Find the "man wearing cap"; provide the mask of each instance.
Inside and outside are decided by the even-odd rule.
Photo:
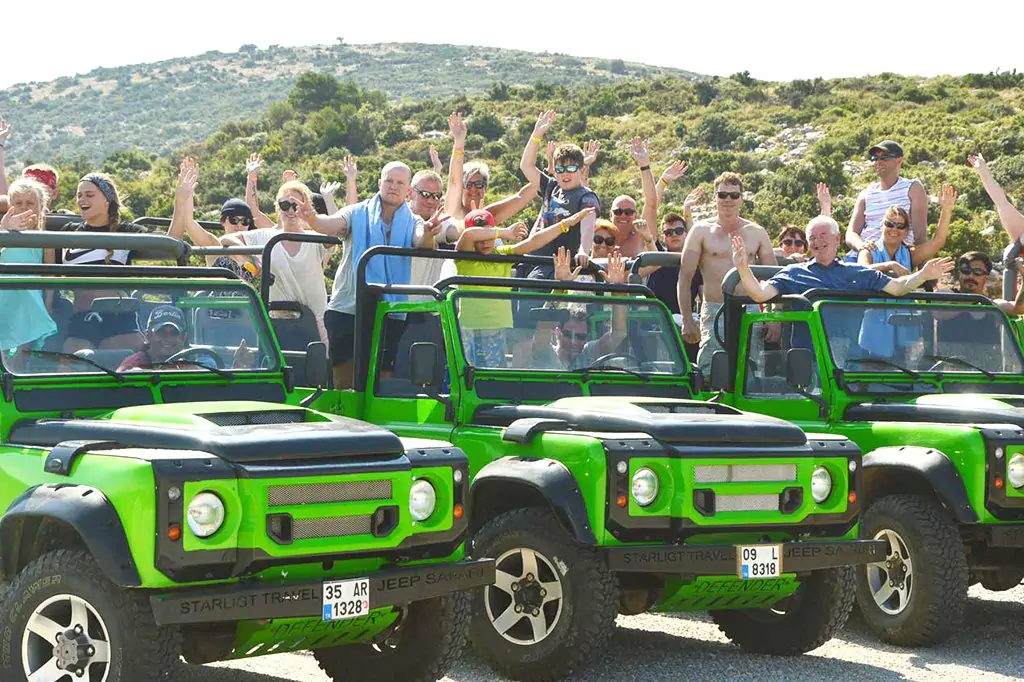
[[[170,358],[188,348],[188,340],[184,313],[178,308],[168,304],[155,307],[150,314],[144,335],[145,341],[142,350],[126,358],[117,369],[118,372],[133,370],[157,368]],[[255,356],[243,339],[239,344],[233,356],[232,368],[240,369],[252,367]],[[170,364],[197,365],[216,368],[216,364],[210,354],[196,353],[189,357],[176,360]]]
[[[882,224],[886,211],[892,206],[898,206],[910,215],[911,229],[906,238],[908,245],[924,241],[927,236],[927,220],[928,198],[922,183],[916,179],[909,179],[899,176],[904,154],[902,147],[894,140],[883,140],[869,149],[869,156],[878,177],[878,182],[872,183],[859,194],[846,234],[846,244],[853,250],[852,259],[856,260],[857,252],[880,239]]]

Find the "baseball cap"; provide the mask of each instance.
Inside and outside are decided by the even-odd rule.
[[[185,332],[185,318],[183,312],[175,306],[167,305],[162,305],[153,309],[149,315],[147,327],[147,331],[156,331],[167,325],[173,326],[180,332]]]
[[[252,222],[253,216],[251,209],[242,199],[234,198],[229,198],[222,206],[220,214],[222,219],[229,216],[243,216],[248,218]]]
[[[466,215],[464,224],[466,228],[487,226],[494,227],[495,223],[493,215],[489,211],[482,209],[478,209],[470,212]]]
[[[904,157],[904,152],[901,146],[896,142],[892,140],[884,140],[869,149],[869,155],[877,151],[886,152],[894,155],[897,157]]]

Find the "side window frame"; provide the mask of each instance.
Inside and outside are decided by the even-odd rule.
[[[751,350],[760,346],[763,350],[764,341],[754,337],[759,334],[763,324],[772,323],[795,325],[804,325],[813,361],[813,374],[816,378],[813,393],[823,397],[827,391],[826,380],[821,371],[822,365],[819,349],[819,342],[815,335],[813,320],[810,314],[797,312],[752,312],[748,311],[743,315],[741,347],[745,353],[738,358],[737,377],[740,383],[735,389],[741,400],[750,401],[779,400],[792,401],[808,399],[792,389],[784,393],[752,392],[748,388],[752,375]],[[780,354],[780,364],[776,371],[784,378],[785,374],[785,367]]]

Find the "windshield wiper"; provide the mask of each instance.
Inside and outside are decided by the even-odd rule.
[[[649,376],[650,375],[626,368],[604,364],[599,365],[591,365],[577,370],[575,370],[584,374],[584,377],[590,370],[611,371],[622,371],[645,381],[649,380]]]
[[[867,357],[862,358],[847,358],[844,364],[852,362],[857,362],[878,363],[898,370],[906,374],[912,378],[917,379],[921,376],[920,372],[908,369],[892,362],[881,358]],[[847,367],[846,372],[857,371],[869,371],[867,370],[851,370]]]
[[[54,357],[72,360],[87,364],[114,378],[121,383],[125,382],[126,378],[117,372],[106,367],[90,358],[64,352],[40,350],[28,350],[27,353],[31,355],[36,355]]]
[[[182,364],[186,364],[208,370],[224,378],[229,379],[233,378],[233,374],[225,370],[201,363],[196,361],[184,359],[180,359],[173,362],[159,362],[151,363],[147,366],[151,368],[166,367],[170,366],[173,367]]]
[[[953,356],[933,355],[929,355],[927,359],[938,362],[946,362],[952,364],[957,364],[977,371],[985,375],[988,379],[993,380],[996,378],[996,374],[990,371],[961,358]]]

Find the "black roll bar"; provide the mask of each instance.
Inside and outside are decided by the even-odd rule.
[[[159,227],[168,228],[171,223],[171,219],[162,217],[144,216],[132,221],[132,224],[149,227]],[[202,227],[207,230],[219,231],[223,231],[223,227],[219,222],[211,221],[195,221]]]
[[[334,246],[339,246],[343,244],[342,240],[337,237],[319,234],[305,233],[282,232],[274,236],[263,246],[261,263],[262,275],[260,297],[269,308],[270,300],[270,289],[273,283],[273,277],[271,267],[271,257],[274,246],[283,241],[318,243]]]
[[[53,232],[30,230],[19,232],[0,232],[0,247],[61,249],[66,248],[120,250],[130,250],[138,257],[145,260],[173,260],[183,266],[188,264],[189,246],[183,242],[166,235],[77,231],[71,232]]]
[[[220,268],[181,266],[148,266],[86,265],[26,264],[10,263],[0,265],[0,275],[39,276],[57,276],[91,278],[119,278],[152,277],[181,279],[192,278],[238,279],[237,275],[228,269]]]

